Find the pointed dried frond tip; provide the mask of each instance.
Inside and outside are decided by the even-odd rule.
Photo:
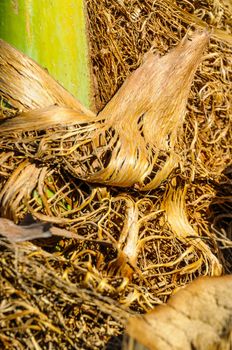
[[[209,39],[209,33],[205,31],[195,33],[191,38],[185,37],[178,46],[162,57],[149,53],[145,58],[144,62],[127,80],[95,120],[78,112],[65,108],[54,107],[27,113],[6,122],[0,126],[0,133],[2,137],[1,146],[15,149],[15,142],[19,151],[31,157],[44,161],[54,161],[60,163],[76,177],[92,182],[122,187],[128,187],[133,186],[141,190],[148,190],[153,189],[160,185],[178,165],[179,157],[176,150],[177,134],[181,135],[186,109],[187,101],[192,81],[196,70]],[[42,135],[36,132],[28,137],[24,132],[35,130],[43,131]],[[21,133],[15,134],[18,129]],[[55,114],[59,118],[53,118]]]

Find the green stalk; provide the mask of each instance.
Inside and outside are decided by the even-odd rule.
[[[0,37],[20,50],[32,58],[38,63],[48,70],[50,74],[87,107],[91,108],[91,89],[89,59],[88,44],[85,15],[84,0],[1,0],[0,7]]]

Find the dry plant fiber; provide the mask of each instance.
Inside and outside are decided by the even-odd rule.
[[[18,149],[22,154],[44,162],[50,161],[63,163],[63,167],[82,180],[114,186],[127,187],[134,187],[144,191],[154,189],[160,185],[181,162],[177,153],[177,135],[182,133],[188,95],[193,77],[209,38],[208,32],[204,32],[193,35],[190,40],[186,37],[178,46],[163,57],[156,56],[151,52],[145,56],[144,62],[126,81],[116,94],[96,118],[68,108],[52,107],[21,114],[17,117],[2,124],[0,131],[2,147],[9,149]],[[30,132],[30,137],[18,134],[17,131],[25,133],[33,131],[39,131],[33,136]],[[15,72],[9,67],[4,74],[9,76]],[[2,54],[8,50],[6,44]],[[9,49],[9,54],[13,51]]]
[[[89,8],[93,69],[97,79],[101,104],[97,115],[87,110],[56,84],[32,61],[4,43],[0,48],[0,62],[1,94],[20,112],[10,118],[8,112],[3,112],[4,123],[0,126],[1,141],[0,168],[1,180],[0,187],[1,215],[18,223],[29,211],[34,217],[84,238],[71,240],[54,238],[42,242],[42,249],[36,244],[29,243],[30,249],[25,251],[26,243],[16,246],[23,258],[20,262],[20,270],[29,272],[27,282],[34,275],[30,287],[29,305],[34,305],[46,315],[46,307],[39,302],[40,298],[36,291],[37,282],[41,286],[41,274],[35,275],[37,267],[44,264],[59,277],[59,281],[75,288],[75,293],[83,292],[79,299],[81,304],[92,289],[92,304],[83,309],[68,306],[70,299],[60,286],[56,291],[62,298],[61,314],[64,318],[65,334],[59,319],[52,312],[49,323],[39,321],[30,331],[37,345],[42,340],[42,349],[50,344],[78,344],[79,348],[100,348],[113,335],[119,334],[126,318],[119,305],[123,305],[127,312],[144,312],[167,300],[171,294],[200,275],[221,275],[222,267],[217,242],[217,234],[209,225],[207,215],[210,204],[215,196],[214,181],[219,181],[225,167],[231,159],[231,133],[229,107],[231,86],[229,82],[231,49],[228,43],[231,39],[228,7],[215,1],[200,2],[172,1],[112,1],[89,2]],[[4,282],[10,287],[5,289],[4,300],[12,301],[16,289],[20,298],[23,284],[11,261],[15,253],[7,247],[1,260]],[[27,341],[15,319],[10,318],[1,335],[7,345],[19,334],[24,349]],[[102,296],[116,300],[115,309],[110,311],[113,320],[106,318],[108,308],[97,303]],[[46,286],[47,280],[43,284],[42,293],[52,311],[53,300]],[[204,29],[192,34],[188,24],[193,24]],[[58,338],[54,338],[52,324],[61,332]],[[96,314],[103,318],[91,329]],[[71,327],[85,330],[81,333],[70,332]],[[215,30],[205,29],[212,20]],[[11,267],[9,273],[4,262],[6,258]],[[49,329],[48,338],[40,337]],[[110,99],[125,79],[121,89]],[[17,309],[18,297],[13,305]],[[220,10],[224,13],[219,22]],[[100,323],[105,331],[99,331]],[[132,69],[132,75],[126,79]],[[124,315],[121,319],[116,315]]]
[[[15,152],[27,159],[19,164],[3,187],[0,196],[3,205],[2,214],[15,220],[24,209],[23,202],[27,203],[36,191],[44,204],[41,208],[33,208],[29,203],[25,204],[31,213],[41,220],[50,222],[77,230],[87,239],[106,241],[112,248],[105,253],[101,252],[94,264],[100,268],[100,275],[93,277],[91,269],[85,276],[85,284],[95,285],[97,289],[113,294],[130,284],[133,278],[139,279],[139,287],[135,298],[126,294],[120,296],[122,304],[133,305],[135,299],[143,310],[154,304],[162,302],[159,298],[171,293],[170,282],[166,283],[165,293],[158,291],[154,298],[152,290],[141,295],[141,288],[152,286],[154,276],[160,277],[157,269],[164,268],[168,270],[173,267],[174,271],[164,272],[166,276],[176,274],[174,286],[179,285],[183,275],[190,280],[199,274],[220,275],[222,271],[221,264],[210,248],[200,237],[201,235],[191,225],[186,214],[185,200],[187,191],[187,185],[179,185],[174,181],[168,184],[167,189],[162,195],[163,201],[158,201],[159,195],[155,193],[153,201],[138,193],[134,198],[122,192],[112,196],[109,189],[91,187],[91,193],[87,194],[80,189],[75,196],[81,195],[83,202],[77,209],[65,210],[61,217],[51,210],[51,199],[44,198],[44,191],[49,173],[55,176],[51,182],[60,183],[60,173],[50,171],[49,164],[60,165],[61,172],[66,171],[78,178],[90,182],[123,187],[133,187],[142,191],[153,190],[166,180],[174,168],[178,166],[176,149],[177,133],[181,134],[189,89],[198,63],[209,38],[209,34],[203,30],[183,39],[179,45],[163,57],[155,56],[151,52],[145,57],[144,62],[125,82],[118,92],[95,119],[90,115],[63,106],[53,106],[21,113],[13,119],[8,119],[2,123],[0,130],[2,149]],[[154,233],[167,223],[166,233],[160,235],[158,239],[174,239],[175,252],[171,259],[165,254],[165,262],[158,262],[150,247],[156,240]],[[123,278],[116,290],[108,284],[112,276]],[[182,242],[184,250],[177,253],[178,245],[177,241]],[[13,53],[13,57],[18,55],[10,48],[8,54]],[[85,259],[88,249],[81,253]],[[8,66],[9,74],[15,71]],[[107,276],[105,282],[96,282],[102,279]],[[54,194],[64,189],[63,185]],[[80,215],[83,207],[85,215]],[[150,219],[152,226],[148,229]],[[151,93],[147,95],[147,87]],[[89,251],[95,255],[94,249]],[[74,195],[75,189],[70,191]],[[181,266],[184,261],[186,266]]]

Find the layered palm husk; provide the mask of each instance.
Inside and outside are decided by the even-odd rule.
[[[93,73],[93,78],[96,84],[96,114],[86,109],[35,63],[2,41],[0,47],[0,91],[2,99],[0,134],[0,186],[1,216],[20,224],[28,212],[37,220],[51,223],[57,230],[53,238],[18,244],[1,241],[1,285],[2,301],[0,305],[1,323],[0,341],[5,348],[44,349],[48,347],[74,349],[97,349],[106,346],[116,349],[120,347],[120,339],[115,337],[121,333],[127,318],[131,313],[143,313],[164,302],[177,290],[201,275],[218,276],[231,270],[231,177],[231,84],[231,4],[226,1],[176,1],[91,1],[87,2]]]

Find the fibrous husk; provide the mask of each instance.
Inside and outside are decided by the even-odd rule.
[[[21,114],[12,120],[8,120],[1,125],[0,134],[2,138],[1,145],[6,149],[15,149],[29,157],[46,162],[54,162],[59,163],[78,178],[91,182],[123,187],[135,187],[141,190],[151,190],[159,186],[182,161],[178,156],[177,133],[182,134],[187,101],[193,77],[209,37],[207,31],[193,35],[190,39],[185,38],[178,46],[163,57],[159,57],[151,52],[145,57],[144,62],[125,82],[117,93],[96,118],[68,108],[55,106]],[[9,71],[13,75],[10,67],[4,74]],[[8,50],[4,46],[3,54]]]
[[[147,0],[143,1],[129,0],[112,1],[108,0],[89,0],[88,4],[90,37],[91,37],[93,70],[96,83],[97,109],[102,109],[133,70],[140,65],[145,53],[152,47],[154,52],[164,54],[172,47],[176,46],[180,39],[184,37],[190,26],[209,30],[212,34],[208,50],[205,54],[195,76],[188,99],[187,112],[184,125],[184,143],[182,135],[180,142],[180,151],[185,161],[181,168],[182,176],[193,181],[202,178],[219,181],[222,173],[231,161],[231,97],[232,93],[231,84],[232,75],[231,66],[232,53],[231,44],[232,40],[231,15],[231,6],[228,1],[209,0],[205,1],[169,0]]]
[[[210,232],[202,214],[206,212],[215,193],[208,185],[196,186],[189,186],[174,183],[167,186],[166,194],[162,188],[158,191],[144,194],[130,191],[125,192],[103,187],[88,185],[55,169],[39,167],[27,161],[19,165],[6,183],[1,192],[1,214],[16,221],[23,218],[27,210],[39,220],[51,223],[74,233],[75,249],[71,249],[67,257],[80,266],[82,272],[77,279],[77,283],[83,284],[117,299],[121,304],[133,309],[146,310],[166,300],[173,290],[191,281],[200,275],[220,275],[222,268],[217,258],[218,252],[214,234]],[[62,250],[61,255],[67,258],[66,250]],[[201,209],[197,211],[196,202]],[[188,210],[184,203],[188,201]],[[75,236],[76,232],[79,236],[77,240]],[[62,237],[67,237],[65,231]]]
[[[224,175],[219,184],[215,187],[216,193],[215,197],[213,199],[209,208],[210,216],[209,220],[212,222],[211,228],[216,234],[219,247],[223,253],[223,263],[224,267],[227,272],[232,272],[232,209],[232,168],[229,167],[225,170]]]
[[[220,1],[210,0],[202,2],[195,0],[191,2],[183,0],[172,1],[168,0],[147,0],[140,2],[136,0],[118,0],[113,2],[109,0],[88,0],[89,27],[92,50],[91,52],[97,92],[96,97],[97,110],[102,109],[119,88],[131,71],[137,68],[141,62],[145,53],[153,46],[154,50],[163,54],[168,51],[170,47],[175,46],[184,35],[191,25],[198,28],[211,30],[212,39],[212,46],[210,45],[213,60],[208,59],[207,66],[208,70],[205,70],[204,65],[199,70],[209,84],[212,77],[217,78],[222,72],[224,77],[229,76],[231,69],[229,62],[231,53],[230,48],[232,43],[231,30],[231,5],[229,0]],[[223,62],[219,62],[219,58],[223,58]],[[226,79],[223,83],[230,82]],[[223,88],[219,81],[220,89]],[[215,60],[219,64],[214,64]],[[209,78],[207,73],[211,73]]]
[[[181,160],[177,152],[177,133],[181,137],[187,99],[193,76],[209,37],[208,32],[196,32],[190,39],[186,38],[167,55],[160,57],[151,52],[145,57],[144,62],[126,81],[118,92],[102,111],[95,117],[67,107],[53,106],[21,113],[14,118],[4,121],[0,127],[1,147],[5,152],[10,151],[28,158],[17,165],[9,179],[3,183],[0,197],[2,205],[1,212],[3,216],[18,221],[28,211],[37,218],[81,233],[88,243],[90,239],[101,245],[97,248],[83,250],[78,260],[85,272],[84,283],[113,295],[119,292],[110,284],[113,276],[122,276],[120,300],[124,305],[146,309],[165,300],[173,288],[200,275],[220,275],[222,271],[219,261],[209,247],[202,241],[201,236],[205,232],[194,230],[188,220],[185,207],[186,185],[174,186],[175,195],[171,196],[171,190],[161,195],[164,201],[159,201],[159,193],[144,196],[138,192],[131,195],[121,190],[112,195],[111,189],[97,186],[87,186],[82,180],[96,183],[147,190],[154,189],[164,181]],[[64,171],[70,172],[70,182],[64,178]],[[89,261],[99,268],[89,270]],[[73,180],[73,175],[82,181]],[[144,288],[148,288],[146,293],[141,292]],[[53,166],[60,166],[60,171]],[[163,253],[159,247],[164,246]],[[155,249],[157,253],[151,253]],[[167,254],[169,248],[171,253]]]
[[[61,313],[70,324],[79,317],[75,330],[84,328],[84,332],[77,334],[86,348],[97,348],[108,340],[111,334],[117,335],[122,321],[102,321],[105,317],[103,303],[96,312],[103,317],[99,323],[103,328],[90,331],[96,315],[94,305],[102,295],[110,297],[129,310],[144,312],[166,301],[172,293],[201,275],[218,275],[222,273],[221,254],[217,245],[219,232],[210,227],[208,220],[209,207],[216,195],[215,186],[211,181],[219,179],[225,166],[231,158],[230,139],[229,95],[230,87],[228,80],[230,69],[228,62],[231,52],[228,44],[231,39],[229,25],[224,24],[229,12],[226,8],[220,25],[217,11],[222,5],[215,5],[215,26],[223,27],[228,32],[203,30],[191,41],[192,34],[186,35],[187,22],[194,23],[185,12],[189,5],[191,14],[193,8],[184,0],[176,7],[168,1],[140,2],[142,15],[128,16],[122,22],[122,13],[134,12],[133,1],[101,2],[92,1],[89,5],[90,12],[96,7],[91,29],[98,35],[91,43],[99,46],[93,53],[93,62],[103,65],[97,74],[103,106],[116,91],[130,71],[140,66],[125,83],[109,104],[97,116],[73,102],[71,109],[69,104],[54,97],[55,106],[48,107],[43,88],[47,83],[50,93],[54,85],[46,76],[45,71],[38,79],[42,84],[36,84],[36,94],[42,102],[37,110],[31,90],[25,102],[25,91],[22,86],[28,87],[27,76],[40,72],[36,64],[29,59],[30,65],[24,64],[27,74],[23,75],[6,64],[7,70],[17,77],[15,84],[6,85],[11,81],[4,80],[4,97],[11,95],[10,101],[16,101],[18,93],[22,102],[17,107],[28,111],[10,119],[0,126],[2,134],[0,164],[1,184],[1,215],[18,222],[29,212],[37,219],[53,224],[53,233],[74,239],[60,239],[54,238],[33,244],[33,253],[24,254],[24,245],[17,245],[18,253],[22,252],[28,269],[28,282],[32,274],[30,290],[35,294],[35,298],[28,301],[46,313],[46,302],[39,304],[40,296],[34,287],[42,281],[35,271],[44,263],[49,274],[51,267],[47,261],[46,251],[53,252],[48,259],[58,258],[54,268],[62,281],[71,281],[77,291],[84,291],[79,304],[85,299],[86,291],[94,290],[95,294],[91,296],[93,303],[80,312],[79,307],[72,316],[73,304],[68,318],[65,301]],[[175,79],[174,84],[179,85],[179,90],[169,85],[175,76],[175,67],[169,62],[173,77],[158,67],[179,53],[185,62],[185,49],[191,49],[201,37],[206,44],[209,35],[213,36],[192,85],[188,80],[196,68],[194,62],[190,75],[183,80],[186,88],[182,96],[183,100],[188,100],[186,118],[184,104],[180,112],[178,102],[182,82]],[[48,311],[51,316],[48,333],[53,335],[53,340],[45,339],[42,345],[46,347],[49,341],[55,344],[69,344],[70,334],[80,347],[74,332],[58,323],[56,317],[59,307],[52,312],[53,301],[46,286],[55,283],[50,277],[43,282],[43,293],[50,306]],[[19,333],[25,348],[26,338],[9,322],[4,329],[3,339],[12,340]],[[157,91],[163,78],[165,88],[161,92],[167,113],[157,112]],[[22,277],[11,267],[11,273],[5,275],[11,291]],[[36,344],[42,339],[40,331],[47,334],[47,328],[37,323],[38,328],[30,330]],[[145,73],[151,88],[157,88],[153,102],[140,74]],[[220,239],[221,248],[230,247],[231,242],[224,234]],[[57,341],[50,324],[55,324],[62,334]],[[115,50],[111,52],[102,50],[110,48],[109,41],[104,41],[99,31],[112,42]],[[7,255],[10,261],[14,255],[8,249],[3,254],[2,263]],[[208,13],[207,6],[198,4],[198,9],[204,8],[206,22]],[[58,283],[63,300],[70,300]],[[19,54],[13,49],[8,50],[15,60]],[[110,311],[113,316],[121,313],[121,308],[115,309]],[[158,57],[156,50],[163,53],[170,51],[167,56]],[[154,80],[145,69],[159,69],[153,72]],[[1,119],[8,119],[9,115],[5,108]],[[38,255],[43,257],[36,265],[33,257]],[[196,52],[201,53],[205,44],[201,42]],[[5,297],[12,300],[14,292]],[[186,69],[184,63],[179,72]],[[196,1],[193,6],[195,12],[197,8]],[[142,92],[137,83],[142,83]],[[169,90],[174,100],[167,95]],[[113,18],[113,32],[110,22]],[[147,67],[155,61],[154,67]],[[20,91],[16,81],[20,81]],[[12,331],[9,338],[8,327]],[[32,64],[33,74],[29,73]],[[157,186],[156,190],[146,191]],[[116,56],[115,64],[111,64]]]
[[[1,257],[0,262],[0,270],[1,274],[0,283],[0,349],[45,349],[50,347],[68,349],[100,349],[114,335],[115,339],[112,343],[114,349],[120,349],[120,341],[116,338],[121,332],[124,324],[128,317],[128,313],[110,298],[90,289],[77,284],[76,278],[81,272],[81,267],[75,266],[75,263],[57,254],[51,253],[28,242],[15,244],[13,245],[0,240]],[[50,244],[56,244],[54,240]]]

